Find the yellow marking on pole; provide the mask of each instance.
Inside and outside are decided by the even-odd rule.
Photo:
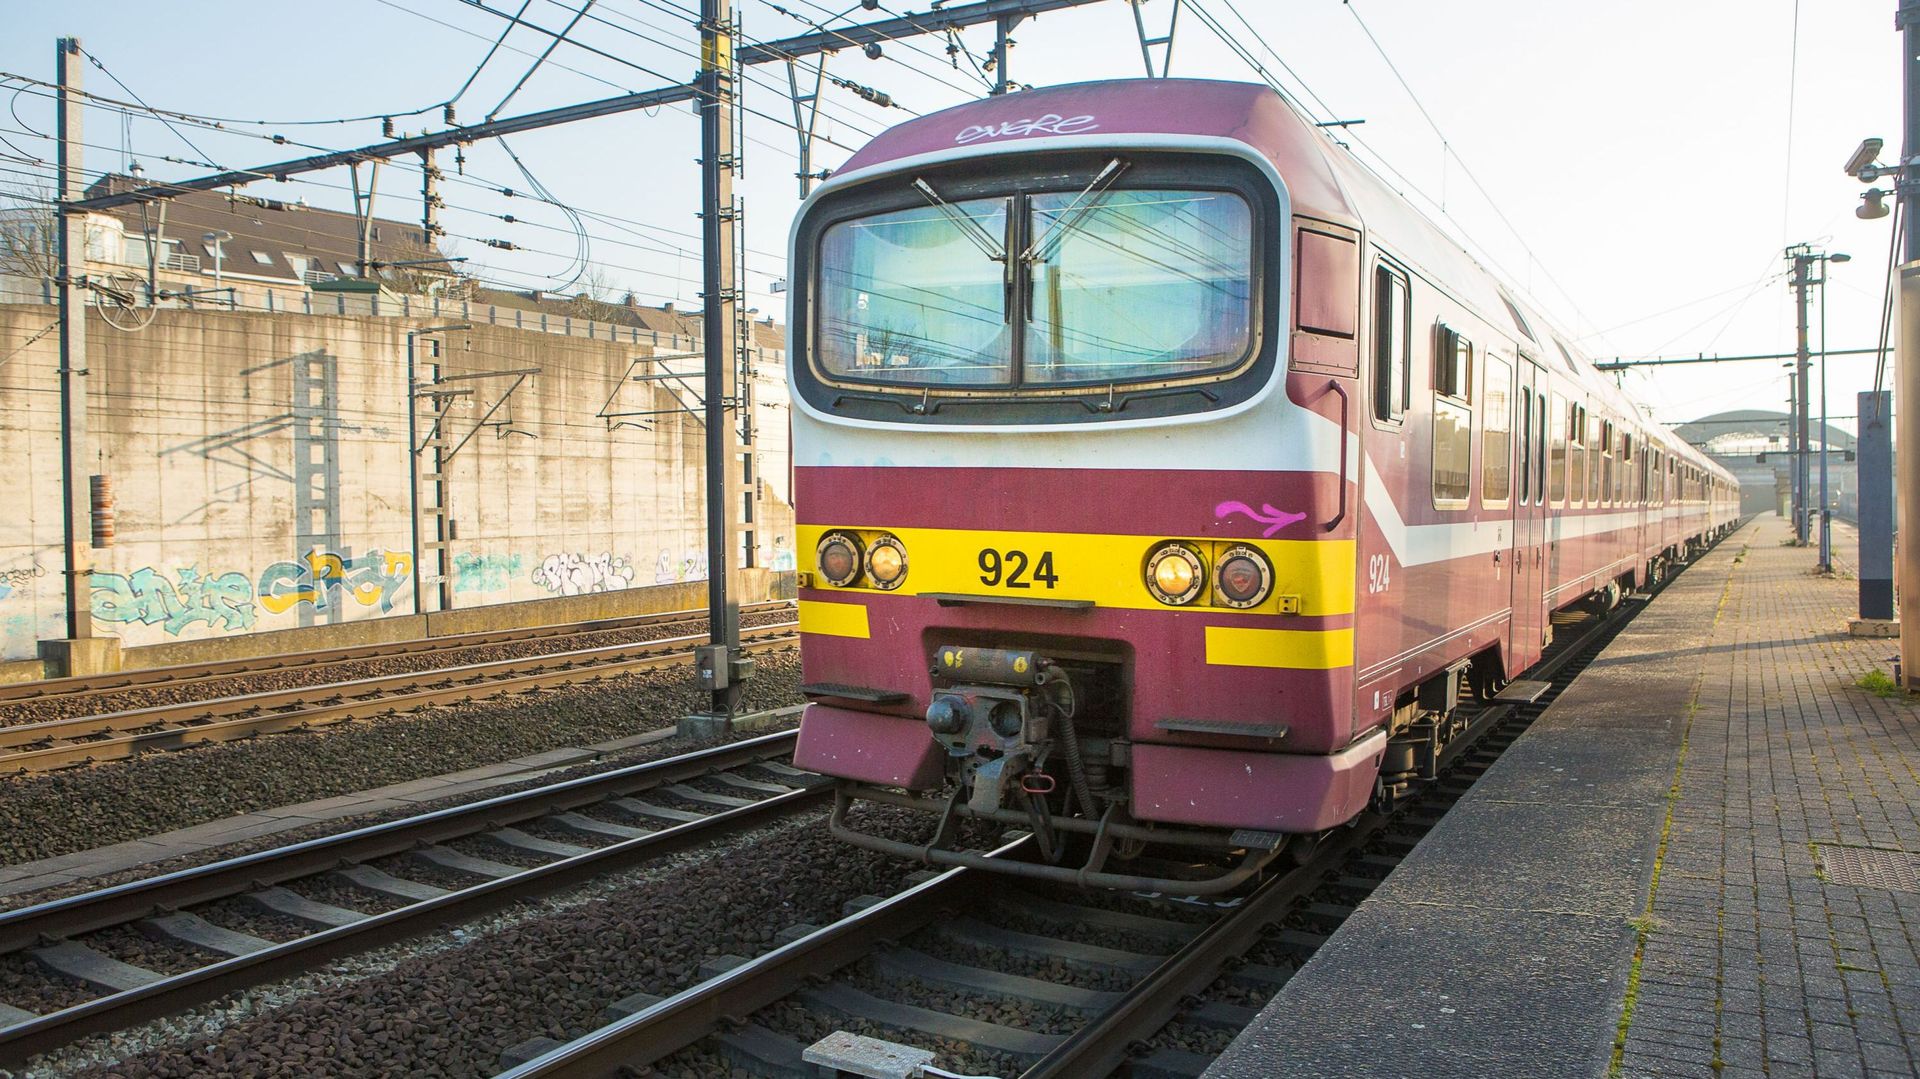
[[[1354,659],[1353,629],[1349,628],[1315,631],[1210,626],[1205,629],[1206,659],[1209,664],[1271,668],[1324,670],[1352,666]]]
[[[801,600],[798,604],[800,632],[862,639],[870,638],[867,608],[864,604]]]

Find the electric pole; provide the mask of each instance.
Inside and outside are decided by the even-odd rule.
[[[1793,277],[1791,285],[1795,295],[1796,311],[1796,347],[1793,415],[1795,444],[1793,459],[1794,476],[1793,487],[1794,532],[1797,545],[1806,546],[1809,541],[1808,508],[1810,419],[1809,396],[1810,348],[1809,341],[1809,268],[1816,258],[1806,244],[1800,244],[1787,248],[1786,255],[1793,261]]]
[[[83,112],[81,46],[78,38],[60,38],[57,43],[57,176],[58,224],[56,284],[58,309],[65,615],[66,636],[62,675],[74,675],[76,643],[93,637],[91,617],[91,525],[87,463],[88,447],[86,305],[83,288],[86,253],[86,212],[73,206],[86,195],[81,149]]]
[[[737,369],[740,343],[737,255],[738,210],[733,193],[738,163],[735,144],[735,62],[732,0],[701,0],[701,67],[695,89],[701,116],[704,396],[708,579],[709,645],[696,651],[696,667],[702,688],[710,693],[709,710],[689,719],[689,733],[717,735],[729,732],[744,680],[752,674],[752,664],[741,655],[739,630],[740,556],[744,515],[752,477],[735,475],[746,465],[735,426],[739,392]]]
[[[1897,191],[1898,205],[1904,217],[1902,260],[1898,275],[1899,289],[1896,360],[1896,398],[1906,404],[1895,412],[1896,472],[1895,496],[1899,533],[1895,579],[1899,619],[1907,631],[1901,634],[1902,677],[1909,689],[1920,688],[1920,628],[1920,585],[1920,484],[1920,408],[1913,405],[1920,400],[1920,0],[1899,0],[1895,25],[1903,37],[1903,135]]]

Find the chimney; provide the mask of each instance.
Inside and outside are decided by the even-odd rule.
[[[545,298],[545,293],[541,290],[532,290],[529,294],[529,298],[535,303],[543,302]]]
[[[673,301],[668,301],[663,305],[662,310],[669,315],[675,312],[675,305]]]

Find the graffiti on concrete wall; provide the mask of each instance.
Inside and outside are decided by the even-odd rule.
[[[253,589],[246,576],[237,572],[204,574],[194,567],[178,567],[172,579],[153,567],[144,567],[126,575],[96,572],[91,575],[91,603],[93,618],[106,623],[156,625],[172,636],[198,624],[226,630],[248,630],[254,625],[256,617]]]
[[[45,576],[47,571],[36,561],[27,566],[0,571],[0,602],[17,595],[24,597],[31,593],[35,583],[38,579]]]
[[[547,556],[532,574],[532,580],[550,593],[567,596],[627,589],[632,584],[634,572],[628,558],[607,552],[595,554],[564,553]]]
[[[484,554],[464,552],[454,555],[454,591],[486,593],[506,590],[522,569],[523,559],[521,555]]]
[[[272,564],[260,576],[258,586],[259,603],[272,613],[282,613],[304,602],[321,611],[341,601],[338,594],[342,591],[357,604],[370,607],[377,605],[382,613],[390,612],[413,574],[413,558],[408,552],[386,551],[376,548],[356,557],[315,547],[303,559]]]

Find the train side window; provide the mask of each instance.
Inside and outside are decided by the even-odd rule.
[[[1551,395],[1551,421],[1552,434],[1549,466],[1550,470],[1549,491],[1552,504],[1557,507],[1564,506],[1567,500],[1570,468],[1569,437],[1572,428],[1568,418],[1572,408],[1558,392]]]
[[[1486,374],[1482,434],[1482,504],[1505,503],[1511,494],[1512,482],[1512,405],[1512,366],[1504,360],[1488,354],[1486,361]]]
[[[1473,368],[1473,343],[1463,335],[1443,325],[1439,329],[1439,341],[1434,353],[1433,383],[1435,392],[1471,403],[1471,375]]]
[[[1383,263],[1375,271],[1375,302],[1373,392],[1375,419],[1397,423],[1403,418],[1410,399],[1410,373],[1409,350],[1411,337],[1409,283],[1405,275]]]
[[[1534,413],[1533,392],[1531,387],[1523,386],[1519,388],[1519,402],[1518,427],[1519,435],[1517,468],[1518,472],[1518,497],[1520,506],[1530,504],[1532,496],[1534,471],[1533,456],[1533,417]]]
[[[1434,353],[1434,375],[1432,457],[1432,489],[1435,506],[1441,508],[1463,508],[1471,497],[1472,465],[1472,410],[1468,402],[1473,346],[1469,340],[1442,325]]]
[[[1600,505],[1611,505],[1613,501],[1613,477],[1616,473],[1613,469],[1613,422],[1609,420],[1599,420],[1599,491],[1595,500]]]
[[[1600,421],[1583,407],[1582,412],[1585,434],[1586,490],[1585,501],[1588,506],[1598,505],[1602,498],[1600,479]]]
[[[1586,410],[1575,402],[1568,409],[1569,426],[1568,436],[1570,468],[1570,483],[1569,499],[1572,506],[1580,506],[1585,502],[1587,493],[1588,456],[1585,449],[1587,440],[1586,429]]]
[[[1534,451],[1533,455],[1536,475],[1533,487],[1533,503],[1540,506],[1545,501],[1547,482],[1548,413],[1544,395],[1536,394],[1534,424]],[[1564,467],[1556,474],[1564,479]]]

